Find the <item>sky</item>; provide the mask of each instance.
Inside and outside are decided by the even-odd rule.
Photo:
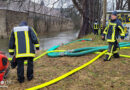
[[[45,5],[45,6],[57,8],[62,8],[60,7],[65,8],[72,4],[71,0],[60,0],[56,3],[55,2],[58,0],[43,0]],[[41,2],[41,0],[32,0],[32,1],[37,3]],[[54,2],[55,4],[53,5]]]
[[[59,0],[58,1],[55,5],[54,3],[54,8],[62,8],[60,7],[65,8],[69,6],[72,5],[72,0]],[[45,6],[53,8],[51,7],[53,7],[53,3],[57,1],[57,0],[43,0],[45,4]],[[113,10],[113,3],[112,5],[113,1],[115,3],[116,0],[107,0],[107,10]],[[34,1],[38,3],[42,0],[32,0],[34,3]],[[115,10],[116,5],[114,3],[114,10]]]

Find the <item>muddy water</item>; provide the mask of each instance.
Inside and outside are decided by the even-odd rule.
[[[55,45],[64,44],[62,43],[67,43],[77,38],[78,34],[78,31],[72,30],[74,31],[67,31],[61,32],[49,33],[39,36],[40,42],[40,49],[42,49],[46,50],[50,48]],[[0,39],[0,51],[2,51],[6,53],[8,56],[8,44],[9,40],[7,39]]]

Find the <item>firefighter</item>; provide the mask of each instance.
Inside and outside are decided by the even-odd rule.
[[[112,56],[116,57],[114,58],[119,58],[119,52],[118,54],[119,49],[119,45],[117,40],[120,34],[122,40],[123,40],[125,35],[124,30],[122,24],[118,18],[117,20],[117,13],[115,10],[111,15],[111,19],[105,29],[103,33],[102,39],[106,38],[105,37],[106,34],[107,40],[108,44],[109,42],[108,52],[105,59],[103,60],[106,61],[110,61]]]
[[[17,71],[18,81],[21,83],[25,82],[24,81],[24,60],[27,60],[28,62],[27,67],[28,65],[27,70],[27,78],[29,81],[33,79],[33,59],[35,56],[35,49],[36,47],[36,50],[39,50],[39,45],[40,47],[39,41],[37,37],[37,35],[35,31],[32,27],[29,27],[25,21],[22,21],[19,25],[19,26],[13,28],[13,30],[12,30],[10,39],[9,44],[9,54],[11,55],[15,55],[16,60],[17,64]],[[35,47],[34,49],[34,45]]]
[[[7,76],[10,68],[10,64],[6,56],[2,53],[0,53],[0,82],[4,80],[4,78],[5,80]]]
[[[99,25],[97,21],[97,19],[94,23],[94,34],[97,35],[98,35]]]

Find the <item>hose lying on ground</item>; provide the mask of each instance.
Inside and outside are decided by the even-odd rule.
[[[50,81],[37,86],[27,89],[25,90],[35,90],[40,89],[44,87],[48,86],[57,82],[67,77],[80,70],[86,67],[91,64],[103,55],[108,51],[106,50],[104,51],[98,55],[98,56],[86,63],[75,69],[74,69],[67,73],[54,79]]]
[[[54,50],[52,51],[53,50],[45,52],[44,53],[35,58],[34,57],[34,61],[35,61],[42,57],[48,53],[57,52],[65,52],[67,50]],[[78,39],[80,40],[76,40],[65,44],[63,45],[66,45],[77,42],[82,41],[92,41],[92,39]],[[11,59],[13,58],[8,58],[9,61],[13,60]],[[27,64],[27,61],[25,61],[24,64]],[[57,48],[58,48],[58,47],[57,46]]]
[[[102,46],[98,47],[87,47],[81,48],[70,50],[68,50],[64,52],[58,52],[48,53],[48,56],[52,57],[56,57],[67,56],[80,56],[92,53],[99,51],[100,51],[108,49],[108,46]],[[130,47],[130,42],[122,42],[118,45],[120,45],[120,47]],[[48,51],[52,51],[55,50],[60,47],[60,45],[56,45],[58,46],[55,46],[49,49]]]
[[[45,52],[39,56],[35,58],[34,57],[34,61],[35,61],[47,54],[48,54],[48,56],[56,57],[61,56],[67,55],[70,56],[76,56],[85,55],[85,54],[97,52],[98,56],[86,63],[75,69],[74,69],[67,73],[54,79],[50,81],[34,87],[27,89],[25,90],[35,90],[48,86],[57,82],[67,77],[80,70],[86,67],[91,64],[107,52],[107,50],[106,50],[108,47],[109,46],[95,47],[88,47],[76,49],[67,51],[68,50],[55,50],[59,47],[61,46],[59,45],[57,46],[55,46],[50,49],[46,52]],[[122,49],[126,49],[130,48],[130,42],[124,42],[120,43],[120,46],[124,48]],[[125,55],[120,55],[123,57],[128,57],[129,59],[129,56]],[[100,52],[98,52],[96,51],[101,51],[104,50],[106,51]],[[70,43],[68,43],[64,45],[70,44]],[[74,41],[72,42],[71,43],[72,43],[76,42]],[[10,58],[9,58],[10,60],[12,59]],[[27,62],[24,63],[27,64]],[[77,40],[80,41],[82,40]],[[75,53],[77,54],[72,54]]]
[[[36,86],[33,87],[25,90],[35,90],[40,89],[55,83],[73,74],[86,67],[94,62],[108,51],[106,50],[102,52],[96,52],[96,54],[100,54],[98,56],[86,63],[80,66],[75,69],[71,70],[70,72],[66,73],[65,74],[58,77],[54,79],[49,81],[37,86]],[[123,47],[120,49],[130,49],[130,47]],[[123,57],[125,57],[130,58],[130,56],[124,55],[120,55]]]

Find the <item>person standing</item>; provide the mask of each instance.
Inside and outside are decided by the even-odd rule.
[[[110,61],[112,56],[116,57],[114,58],[119,58],[120,57],[118,52],[119,50],[119,45],[117,40],[120,34],[122,40],[123,40],[125,35],[123,27],[121,22],[118,18],[117,20],[117,11],[114,11],[111,15],[111,19],[108,23],[108,24],[105,29],[102,36],[103,41],[105,38],[105,34],[107,38],[107,42],[109,43],[108,50],[108,52],[105,59],[103,60],[106,61]]]
[[[39,43],[39,39],[38,41],[37,35],[34,29],[26,24],[28,23],[24,21],[22,21],[19,25],[19,26],[13,28],[12,32],[11,33],[9,44],[9,54],[11,55],[15,55],[16,60],[17,64],[17,71],[18,81],[21,83],[23,83],[25,78],[24,77],[24,60],[27,60],[28,61],[27,68],[27,78],[29,81],[33,79],[33,59],[35,56],[35,49],[36,47],[36,50],[39,50],[40,45]],[[34,45],[35,47],[34,49]]]
[[[97,19],[94,23],[94,34],[97,35],[98,35],[99,25],[97,21]]]

